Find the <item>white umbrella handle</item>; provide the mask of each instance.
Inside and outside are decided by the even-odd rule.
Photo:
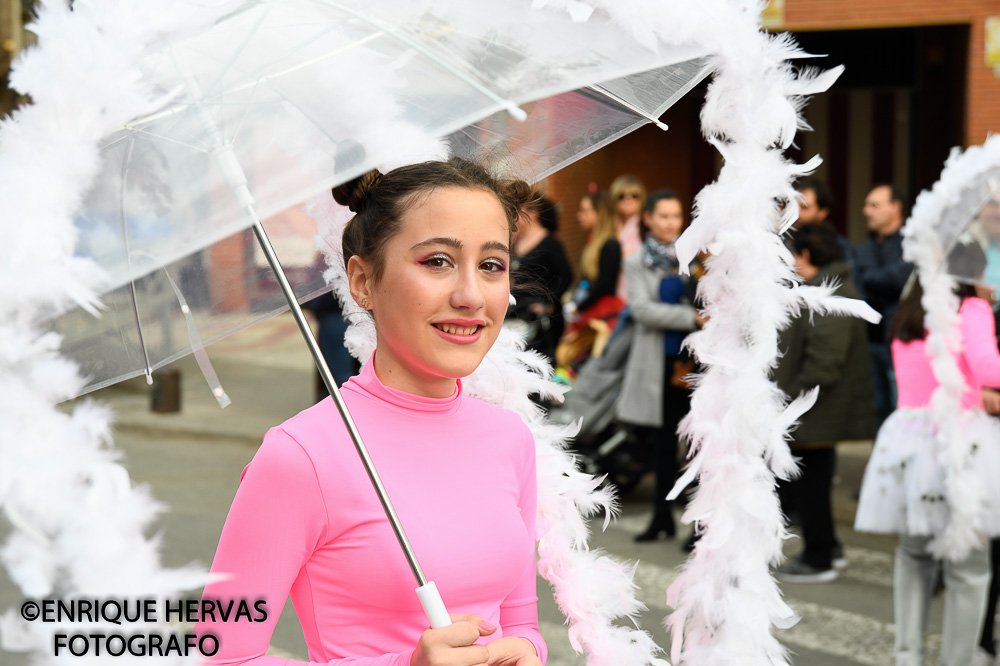
[[[450,617],[437,588],[433,581],[429,581],[420,587],[416,588],[416,592],[419,599],[432,628],[441,628],[452,624]]]

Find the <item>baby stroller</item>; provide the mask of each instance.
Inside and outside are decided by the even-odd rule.
[[[626,365],[634,334],[634,325],[628,321],[611,337],[600,356],[589,358],[581,365],[572,389],[567,393],[563,404],[551,406],[549,417],[555,423],[568,424],[582,418],[582,427],[572,444],[580,458],[586,472],[596,475],[607,475],[607,480],[616,485],[622,495],[632,491],[651,468],[651,462],[645,458],[630,431],[615,419],[616,407],[621,392]]]

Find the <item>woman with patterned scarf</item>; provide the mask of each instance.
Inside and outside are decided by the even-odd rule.
[[[642,249],[624,260],[624,269],[631,313],[636,326],[635,336],[627,365],[618,416],[621,421],[636,426],[638,436],[644,440],[653,452],[656,481],[653,518],[647,530],[636,537],[636,541],[653,541],[663,532],[668,538],[676,534],[670,503],[665,499],[675,480],[678,469],[678,424],[690,408],[690,393],[683,379],[685,364],[681,355],[684,336],[704,324],[704,320],[694,306],[695,282],[701,266],[692,267],[691,277],[680,274],[674,243],[684,227],[683,209],[678,193],[668,190],[657,190],[650,194],[643,211],[641,230],[643,241]]]

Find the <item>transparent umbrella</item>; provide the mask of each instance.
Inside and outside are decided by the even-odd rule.
[[[1000,164],[981,174],[977,180],[968,184],[943,217],[939,231],[943,247],[948,249],[942,270],[959,282],[984,286],[994,290],[1000,289]],[[973,242],[977,243],[986,255],[986,266],[984,271],[978,262],[971,261],[965,248]]]
[[[108,274],[105,316],[97,320],[84,311],[71,312],[52,324],[64,337],[63,352],[80,363],[89,380],[84,392],[151,371],[285,307],[284,300],[248,230],[247,201],[252,199],[257,216],[287,239],[276,240],[300,301],[326,289],[309,251],[315,227],[296,205],[379,164],[400,163],[443,139],[450,153],[490,163],[535,181],[660,116],[668,106],[709,73],[701,54],[692,49],[652,52],[598,15],[583,22],[560,10],[532,10],[526,0],[491,6],[488,20],[464,3],[341,2],[260,0],[242,4],[201,34],[173,42],[145,58],[140,67],[151,89],[166,100],[161,109],[133,120],[103,142],[103,171],[78,216],[78,254],[95,258]]]
[[[202,345],[290,306],[369,473],[421,589],[432,625],[448,624],[447,615],[421,571],[297,303],[325,289],[309,252],[300,251],[285,275],[264,226],[287,228],[289,238],[311,237],[315,230],[295,207],[316,194],[381,164],[404,161],[443,143],[450,153],[485,161],[535,181],[657,117],[709,72],[702,53],[694,49],[648,50],[605,18],[531,7],[529,0],[493,4],[486,14],[467,2],[334,2],[315,0],[241,2],[199,34],[171,41],[140,63],[145,82],[164,102],[159,109],[130,121],[102,143],[103,169],[78,215],[78,253],[97,261],[108,275],[104,315],[96,320],[83,311],[68,312],[51,323],[64,336],[63,349],[91,379],[84,391],[152,371],[194,349],[200,358]],[[202,363],[210,382],[214,382],[209,364]],[[227,400],[215,381],[219,402]]]

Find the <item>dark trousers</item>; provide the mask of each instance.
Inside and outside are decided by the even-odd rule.
[[[676,357],[670,356],[665,359],[665,370],[662,409],[664,423],[659,427],[640,427],[637,433],[652,453],[653,466],[656,476],[656,488],[653,506],[655,518],[668,522],[672,520],[671,503],[665,499],[676,481],[679,471],[677,430],[680,422],[690,409],[690,394],[688,390],[673,386],[670,382]]]
[[[987,600],[986,614],[980,642],[980,646],[991,655],[996,656],[997,648],[995,640],[994,629],[998,598],[1000,594],[1000,579],[997,578],[1000,571],[1000,539],[991,539],[990,544],[991,570],[991,577]]]
[[[801,476],[791,482],[788,490],[793,502],[799,513],[805,547],[801,557],[806,564],[821,569],[830,569],[832,565],[832,551],[837,542],[833,523],[831,493],[836,460],[835,448],[831,446],[822,448],[797,449],[793,452],[801,459]]]

